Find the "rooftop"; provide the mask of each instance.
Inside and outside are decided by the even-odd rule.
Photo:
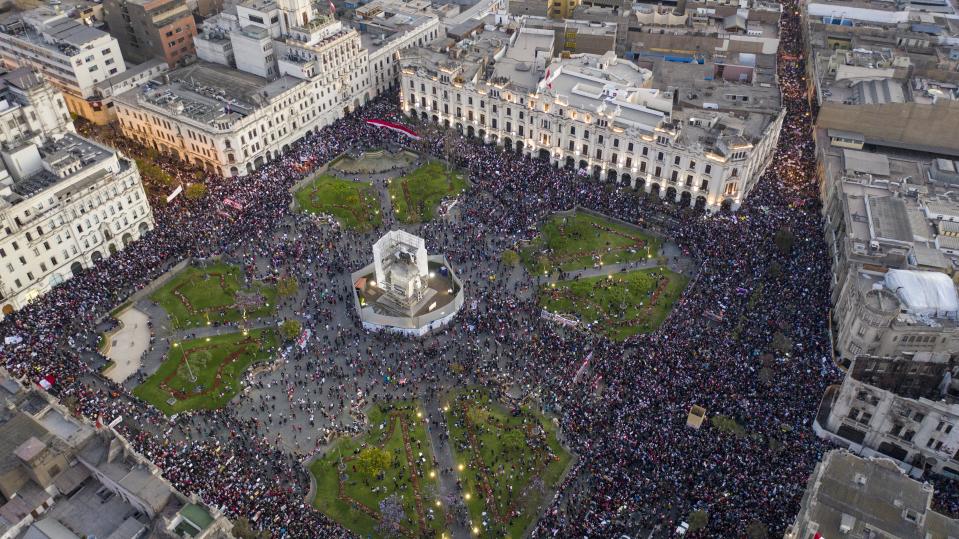
[[[80,172],[116,156],[114,151],[72,133],[67,133],[57,140],[48,139],[46,143],[38,148],[38,152],[45,166],[29,176],[12,183],[9,194],[0,196],[11,204],[18,203],[71,178]]]
[[[407,8],[401,3],[387,3],[375,1],[367,4],[357,12],[358,18],[352,21],[354,27],[360,34],[362,46],[373,53],[406,34],[421,27],[436,16],[429,12],[420,11],[412,8]]]
[[[85,48],[93,42],[110,35],[105,32],[86,25],[46,7],[41,7],[30,11],[22,12],[10,12],[0,17],[0,31],[36,45],[66,56],[76,56]]]
[[[954,536],[959,535],[959,525],[955,520],[943,517],[929,508],[934,493],[931,485],[914,480],[906,474],[891,460],[883,458],[864,459],[844,450],[832,450],[826,454],[811,476],[803,502],[805,513],[800,515],[803,523],[818,523],[818,532],[824,537],[865,537],[868,529],[881,534],[905,539]]]
[[[104,501],[96,494],[102,487],[98,481],[88,480],[79,491],[69,497],[60,500],[48,511],[48,518],[53,519],[86,536],[106,538],[124,527],[144,527],[144,523],[149,523],[148,519],[141,515],[142,522],[135,518],[137,510],[119,496],[114,496]],[[130,534],[123,537],[133,537],[136,535]]]
[[[115,482],[145,502],[159,513],[170,499],[173,491],[158,475],[154,475],[146,464],[138,460],[124,448],[114,447],[122,442],[113,436],[94,436],[81,449],[79,455],[87,462]]]
[[[147,104],[171,114],[186,117],[196,122],[219,128],[225,128],[261,107],[268,105],[274,97],[306,82],[290,76],[283,76],[272,82],[261,77],[216,64],[200,62],[195,64],[169,72],[160,79],[152,81],[139,88],[120,94],[117,99],[133,104]]]

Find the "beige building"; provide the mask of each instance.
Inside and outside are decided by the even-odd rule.
[[[902,539],[926,539],[954,537],[959,535],[959,522],[932,509],[934,493],[932,485],[914,480],[908,476],[891,461],[883,458],[863,458],[844,450],[833,450],[826,453],[811,475],[799,511],[793,524],[785,533],[785,539],[804,539],[844,537],[886,537]]]
[[[705,75],[716,72],[717,65],[651,63],[648,69],[618,58],[611,52],[602,55],[580,54],[555,57],[553,30],[525,27],[511,34],[488,30],[470,40],[468,48],[447,49],[444,41],[402,53],[401,106],[405,113],[456,129],[468,136],[474,136],[594,177],[643,190],[681,204],[714,210],[724,207],[735,209],[751,189],[770,160],[784,116],[777,87],[762,80],[770,74],[753,60],[753,69],[749,71],[750,84],[728,84]]]

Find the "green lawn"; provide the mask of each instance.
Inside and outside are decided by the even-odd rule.
[[[420,167],[406,176],[393,180],[389,186],[389,191],[394,210],[400,220],[410,223],[423,222],[431,220],[438,205],[443,198],[449,196],[454,196],[465,190],[468,184],[462,174],[455,171],[448,176],[446,166],[438,162],[430,162]]]
[[[174,328],[186,328],[206,325],[216,322],[238,321],[244,318],[253,319],[271,314],[275,310],[276,300],[276,288],[258,283],[247,289],[242,288],[242,276],[240,267],[218,263],[203,268],[191,266],[184,269],[158,290],[151,295],[151,299],[166,310]]]
[[[525,409],[515,416],[491,399],[485,390],[473,389],[454,393],[444,408],[451,435],[450,440],[464,492],[463,496],[469,511],[474,533],[483,537],[521,537],[529,524],[537,519],[551,489],[557,485],[572,457],[558,442],[554,425],[543,416]]]
[[[441,537],[447,528],[444,507],[435,505],[438,500],[437,472],[433,466],[433,453],[424,421],[419,415],[423,412],[415,402],[406,401],[385,405],[374,405],[368,413],[370,429],[365,435],[337,440],[323,456],[312,463],[310,469],[316,480],[317,488],[314,507],[362,537],[388,537],[381,528],[380,503],[388,498],[399,501],[402,508],[399,522],[409,537]],[[363,468],[362,455],[371,448],[380,448],[388,454],[390,462],[379,473],[371,472],[377,468]],[[404,423],[411,450],[412,462],[407,456],[404,443]],[[416,474],[416,488],[413,479],[413,470]],[[420,503],[415,502],[418,491]]]
[[[193,339],[175,343],[158,370],[134,390],[134,395],[169,415],[193,409],[214,409],[224,407],[240,389],[240,380],[251,365],[257,362],[271,360],[278,345],[276,334],[272,330],[260,329],[242,333],[234,333],[205,338]],[[171,398],[177,399],[173,404],[169,402]],[[191,371],[196,380],[191,380]],[[186,354],[189,367],[184,359]]]
[[[296,192],[295,197],[301,209],[311,212],[334,215],[343,227],[353,229],[370,230],[381,223],[379,199],[373,186],[365,182],[356,182],[339,178],[329,175],[321,175]]]
[[[558,282],[542,287],[539,294],[539,305],[545,309],[578,319],[583,324],[595,324],[594,330],[616,340],[622,340],[637,334],[656,330],[667,316],[688,282],[688,278],[667,269],[652,268],[624,273]]]
[[[633,227],[623,225],[585,213],[575,213],[570,216],[555,215],[544,223],[539,234],[520,254],[528,270],[534,273],[551,272],[555,269],[568,271],[597,266],[600,262],[605,265],[628,262],[656,257],[661,245],[661,239],[644,233]]]

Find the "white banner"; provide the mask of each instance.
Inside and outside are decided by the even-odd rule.
[[[174,199],[181,193],[183,189],[182,184],[181,184],[169,195],[165,198],[168,203],[170,202]]]

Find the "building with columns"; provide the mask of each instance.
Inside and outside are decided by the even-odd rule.
[[[524,27],[511,34],[488,29],[473,39],[452,45],[442,40],[401,53],[401,108],[409,115],[451,127],[468,136],[474,136],[597,178],[642,190],[684,205],[716,210],[722,208],[736,209],[753,187],[773,155],[784,115],[774,73],[754,55],[739,55],[735,74],[728,63],[650,63],[648,68],[607,54],[556,54],[552,30]]]

